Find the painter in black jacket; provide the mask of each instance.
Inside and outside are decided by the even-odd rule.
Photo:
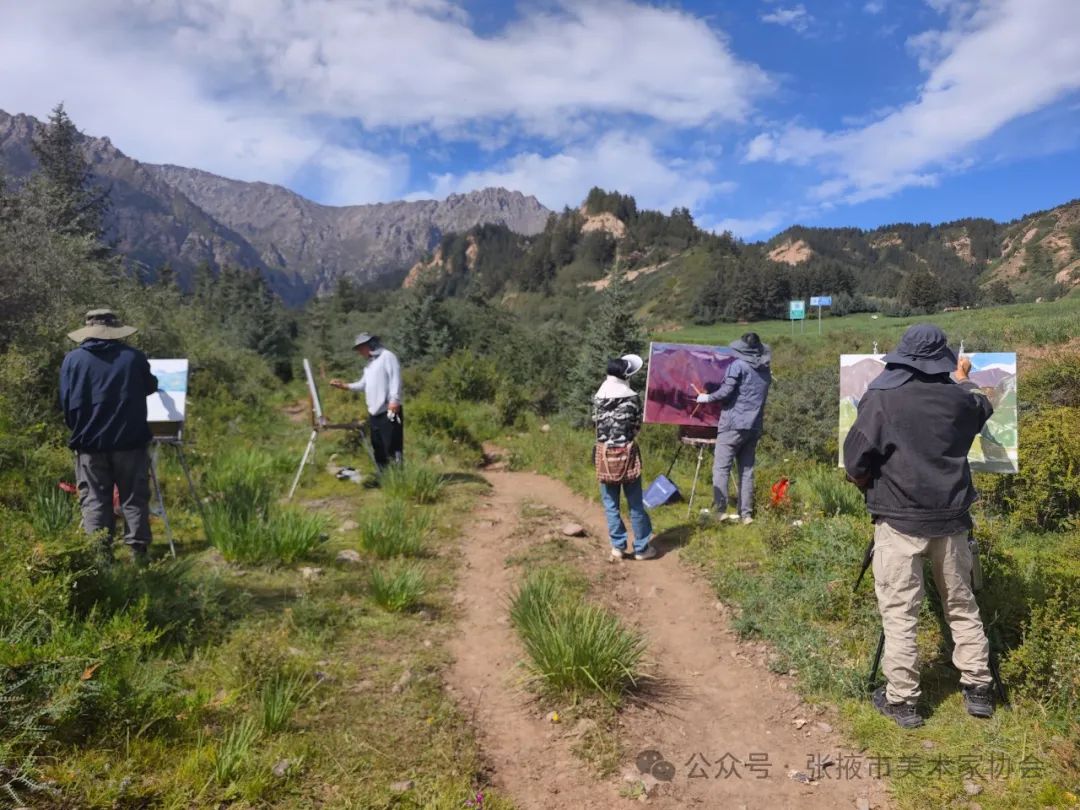
[[[970,507],[977,497],[966,455],[994,410],[987,397],[968,377],[971,361],[953,354],[942,331],[931,324],[910,326],[895,351],[885,356],[886,367],[860,401],[856,420],[844,443],[844,462],[848,475],[863,491],[876,527],[873,572],[885,637],[882,666],[888,685],[874,693],[874,706],[905,728],[923,725],[916,707],[920,694],[916,638],[917,620],[924,592],[923,561],[929,558],[945,615],[955,643],[953,662],[960,672],[965,707],[975,717],[990,717],[994,710],[987,640],[972,589],[972,552],[967,539],[971,529]]]
[[[114,485],[118,492],[126,526],[125,541],[136,561],[144,562],[151,539],[149,512],[150,489],[148,447],[152,435],[147,423],[147,397],[159,388],[145,354],[121,341],[136,332],[135,328],[123,325],[110,309],[88,311],[84,327],[67,336],[80,345],[65,356],[60,373],[60,402],[71,434],[69,444],[76,454],[76,478],[85,531],[101,540],[102,560],[111,560],[115,518],[113,510]]]

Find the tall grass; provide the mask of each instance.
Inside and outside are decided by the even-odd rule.
[[[252,756],[255,744],[261,733],[254,719],[248,717],[230,727],[226,732],[216,752],[214,763],[214,776],[219,785],[229,785],[236,779]]]
[[[587,603],[567,585],[557,572],[543,569],[528,576],[513,596],[511,602],[511,620],[521,637],[530,660],[529,667],[537,682],[545,692],[574,696],[599,695],[613,705],[618,705],[622,696],[641,682],[642,661],[646,646],[642,635],[623,626],[618,617],[599,606]]]
[[[53,537],[70,526],[75,521],[77,501],[73,496],[53,485],[39,487],[34,493],[30,503],[30,521],[34,529],[40,536]]]
[[[276,482],[274,457],[264,452],[249,448],[227,450],[221,454],[204,474],[202,479],[204,488],[213,498],[226,503],[235,511],[244,509],[253,514],[265,511],[272,501],[273,486]]]
[[[260,717],[262,730],[270,735],[286,728],[295,710],[314,689],[314,685],[307,683],[303,675],[287,676],[279,672],[265,684],[260,694]]]
[[[410,501],[417,504],[431,504],[437,502],[441,496],[445,487],[445,479],[442,474],[426,466],[411,464],[407,465],[394,465],[381,478],[382,489],[392,499]]]
[[[866,509],[863,495],[854,485],[847,481],[840,470],[819,465],[808,469],[796,478],[794,489],[797,498],[809,510],[819,512],[830,517],[841,515],[859,516],[865,513]]]
[[[283,563],[288,564],[304,557],[317,547],[326,530],[327,523],[325,517],[293,508],[268,508],[265,512],[253,514],[247,506],[238,506],[232,503],[218,503],[207,509],[207,522],[213,542],[226,560],[248,564]]]
[[[373,600],[381,607],[390,612],[401,612],[417,606],[427,589],[423,567],[415,563],[401,565],[395,565],[384,568],[378,567],[371,571],[369,579],[369,589]]]
[[[382,560],[397,557],[417,557],[424,553],[426,535],[430,526],[430,516],[426,513],[400,501],[389,501],[382,506],[361,514],[359,532],[361,547]]]

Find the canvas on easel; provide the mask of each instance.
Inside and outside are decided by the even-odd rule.
[[[729,366],[734,360],[731,349],[701,345],[662,343],[651,343],[645,395],[644,422],[676,425],[688,428],[698,428],[715,433],[722,407],[719,402],[697,405],[696,400],[698,393],[710,393],[720,387]]]
[[[158,452],[161,445],[170,446],[174,448],[186,478],[191,495],[202,515],[205,533],[209,534],[202,503],[197,494],[183,448],[183,439],[186,416],[189,363],[188,359],[149,359],[150,369],[158,381],[158,391],[147,398],[147,422],[152,434],[150,461],[151,482],[155,492],[172,556],[176,556],[175,546],[158,473]]]
[[[994,408],[994,413],[972,445],[968,458],[972,471],[1001,474],[1013,474],[1018,472],[1017,368],[1015,353],[1006,352],[964,354],[973,364],[968,378],[976,384],[989,399]],[[885,369],[884,354],[853,354],[840,357],[839,444],[840,452],[839,465],[843,466],[842,456],[844,441],[857,415],[858,403],[870,384]]]

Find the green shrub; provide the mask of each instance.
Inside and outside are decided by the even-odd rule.
[[[382,489],[390,498],[410,501],[417,504],[431,504],[438,501],[445,487],[445,479],[442,474],[426,466],[411,463],[406,465],[397,465],[390,468],[381,478]]]
[[[399,612],[411,609],[419,603],[427,588],[423,568],[416,563],[392,565],[386,568],[377,567],[371,570],[369,581],[369,587],[372,598],[379,606],[390,612]]]
[[[251,508],[231,499],[226,502],[211,505],[207,510],[207,527],[213,544],[227,561],[249,564],[280,563],[289,564],[307,555],[318,546],[326,530],[326,518],[295,508],[272,507],[261,513],[252,514]]]
[[[400,501],[390,501],[379,508],[370,510],[361,515],[359,533],[362,548],[381,559],[421,556],[424,552],[426,534],[430,525],[430,515]]]
[[[542,690],[550,693],[574,696],[594,694],[600,696],[616,706],[624,693],[638,685],[642,678],[641,667],[646,647],[644,636],[624,627],[617,616],[598,606],[572,597],[572,591],[551,572],[543,570],[528,576],[511,599],[511,620],[521,637],[530,660],[529,667]]]
[[[1058,597],[1034,608],[1020,647],[1011,652],[1003,667],[1004,675],[1024,696],[1065,717],[1077,717],[1080,713],[1080,627]]]
[[[500,376],[495,363],[488,358],[478,357],[470,351],[462,351],[455,354],[439,362],[432,371],[425,385],[428,390],[436,392],[439,397],[454,400],[478,402],[488,402],[493,399],[500,382]]]
[[[478,456],[482,453],[482,442],[475,434],[471,425],[459,406],[449,401],[419,398],[408,407],[406,418],[410,421],[410,430],[432,435],[440,435],[471,450]]]
[[[829,517],[840,515],[858,516],[866,513],[865,501],[861,492],[852,484],[846,481],[843,472],[835,468],[816,466],[805,470],[797,477],[794,484],[795,496],[809,510],[819,512]]]
[[[765,432],[763,438],[763,449],[772,450],[775,455],[790,455],[826,463],[835,460],[838,452],[837,443],[839,367],[837,362],[824,367],[795,369],[777,379],[772,387],[765,417]]]
[[[1018,390],[1023,408],[1054,406],[1080,408],[1080,354],[1075,352],[1052,358],[1031,367],[1023,366]]]
[[[494,405],[497,419],[500,425],[510,427],[517,425],[521,420],[523,414],[529,404],[529,398],[520,388],[511,382],[503,380],[499,386],[495,396]]]
[[[1048,407],[1021,421],[1022,440],[1019,452],[1019,474],[994,476],[986,493],[989,504],[1008,513],[1015,526],[1022,529],[1060,530],[1075,522],[1075,515],[1080,509],[1080,409],[1068,407]]]

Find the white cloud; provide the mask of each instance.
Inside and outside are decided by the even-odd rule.
[[[805,32],[814,19],[806,9],[802,3],[792,7],[781,7],[772,12],[761,15],[762,22],[789,27],[800,33]]]
[[[685,161],[665,159],[647,138],[620,132],[612,132],[591,143],[546,155],[535,152],[523,152],[490,169],[460,174],[446,174],[434,178],[433,188],[427,196],[437,196],[487,186],[503,186],[534,195],[547,206],[555,209],[581,204],[592,185],[633,194],[641,207],[663,210],[684,206],[694,209],[713,196],[732,192],[736,185],[730,181],[714,181],[707,179],[714,169],[708,162],[689,163]]]
[[[881,14],[886,9],[886,4],[885,0],[868,0],[863,7],[864,12],[873,15]]]
[[[734,56],[724,34],[690,13],[637,0],[561,0],[527,5],[511,23],[491,33],[479,33],[462,0],[75,0],[47,0],[18,4],[4,5],[0,30],[0,108],[44,116],[55,101],[63,99],[76,122],[89,134],[109,134],[120,148],[137,159],[195,166],[232,177],[288,184],[298,178],[318,178],[321,200],[354,203],[396,198],[409,190],[409,153],[434,153],[446,145],[469,140],[487,150],[506,149],[527,136],[538,151],[570,149],[601,130],[633,125],[649,139],[748,119],[757,97],[773,86],[763,70]]]
[[[798,126],[756,136],[747,147],[747,161],[767,160],[819,167],[827,179],[813,194],[820,199],[839,198],[852,203],[889,195],[912,185],[933,185],[939,174],[959,170],[970,160],[970,149],[1008,123],[1036,111],[1080,89],[1080,48],[1076,48],[1076,31],[1080,30],[1080,4],[1073,0],[985,0],[976,6],[964,0],[929,0],[936,10],[949,15],[950,28],[920,37],[923,44],[933,41],[933,49],[922,48],[922,60],[929,73],[915,100],[865,126],[831,132]]]
[[[730,232],[737,237],[744,239],[750,239],[777,231],[785,219],[783,213],[779,211],[769,211],[758,216],[742,218],[736,217],[723,218],[714,223],[709,229],[716,233]]]

